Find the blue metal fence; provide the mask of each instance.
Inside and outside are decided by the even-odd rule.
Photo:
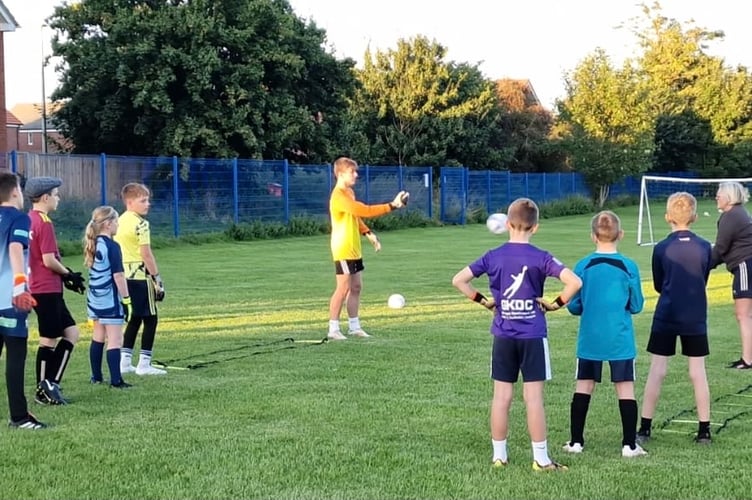
[[[101,204],[108,204],[122,210],[119,193],[126,182],[141,182],[149,186],[153,194],[149,219],[156,232],[177,236],[188,233],[220,231],[233,224],[257,221],[287,223],[295,217],[328,217],[328,200],[335,181],[330,165],[291,165],[286,160],[198,159],[171,157],[130,157],[102,155],[47,155],[11,152],[10,157],[11,170],[27,176],[51,175],[63,178],[61,192],[65,207],[77,206],[82,221],[87,219],[92,209]],[[469,211],[482,209],[489,213],[502,210],[517,197],[526,196],[541,204],[575,195],[590,196],[582,176],[577,173],[513,173],[506,171],[472,171],[463,167],[440,167],[438,182],[434,182],[433,167],[375,166],[362,165],[355,189],[357,198],[367,204],[391,201],[396,192],[404,189],[412,193],[407,211],[415,211],[429,218],[434,218],[434,198],[439,202],[439,220],[445,223],[465,224]],[[630,178],[610,188],[612,195],[639,195],[640,179]]]

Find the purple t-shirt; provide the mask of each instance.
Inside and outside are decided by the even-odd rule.
[[[494,336],[519,339],[542,338],[546,337],[547,331],[545,316],[536,303],[535,299],[542,296],[546,277],[559,277],[565,266],[548,252],[527,243],[515,243],[509,242],[501,246],[490,250],[469,266],[475,278],[484,274],[488,275],[489,285],[497,307],[490,331]]]

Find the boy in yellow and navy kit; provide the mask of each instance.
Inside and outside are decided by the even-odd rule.
[[[358,178],[358,164],[348,157],[339,157],[334,163],[333,169],[337,180],[330,199],[330,213],[332,230],[330,245],[335,266],[336,288],[330,299],[328,340],[343,340],[347,338],[340,331],[339,318],[343,304],[346,304],[349,321],[349,335],[357,337],[370,337],[361,327],[358,314],[362,281],[361,273],[364,269],[360,239],[362,234],[369,240],[377,252],[381,249],[381,243],[361,218],[381,216],[406,205],[410,193],[400,191],[392,202],[374,205],[369,205],[356,201],[353,188]]]
[[[129,183],[124,186],[121,193],[127,210],[119,218],[119,226],[114,239],[121,246],[125,275],[133,310],[132,315],[126,326],[121,354],[121,373],[135,373],[139,375],[163,375],[167,371],[151,366],[152,352],[158,321],[156,302],[164,299],[164,287],[150,243],[150,224],[145,218],[150,206],[150,191],[145,185],[138,183]],[[137,335],[143,323],[143,331],[138,363],[136,367],[132,366],[132,355]]]

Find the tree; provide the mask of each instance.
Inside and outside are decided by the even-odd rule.
[[[286,0],[85,0],[57,7],[48,24],[56,30],[52,51],[63,59],[61,83],[53,97],[66,103],[57,114],[58,124],[78,153],[106,152],[116,154],[221,157],[289,158],[322,161],[335,155],[332,139],[345,124],[346,99],[354,90],[353,60],[339,60],[322,48],[326,37],[322,30],[297,18]]]
[[[627,62],[621,70],[614,69],[608,57],[602,49],[598,49],[587,57],[565,78],[566,98],[558,103],[559,113],[558,133],[562,136],[562,143],[569,154],[572,167],[582,174],[590,187],[599,206],[603,205],[609,195],[609,187],[630,175],[635,175],[648,170],[652,153],[653,121],[646,107],[645,94],[635,71]]]
[[[496,92],[499,100],[500,112],[499,129],[498,127],[499,142],[511,156],[507,162],[506,169],[513,171],[532,172],[543,172],[559,170],[563,160],[559,152],[550,147],[551,143],[549,137],[554,121],[552,113],[541,106],[530,85],[526,80],[517,80],[503,79],[496,82]]]
[[[384,163],[427,165],[461,164],[470,161],[488,156],[486,123],[492,119],[495,102],[492,85],[482,77],[476,66],[445,62],[446,48],[421,36],[409,40],[399,40],[396,49],[371,54],[370,50],[365,53],[364,69],[357,73],[362,86],[352,101],[353,112],[365,123],[365,132],[372,144],[370,159]]]

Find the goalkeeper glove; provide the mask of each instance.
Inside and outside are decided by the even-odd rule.
[[[365,235],[366,237],[373,246],[376,252],[379,252],[381,248],[381,244],[378,238],[375,234],[374,232],[368,231]]]
[[[124,314],[124,320],[127,324],[129,322],[132,316],[132,305],[130,297],[125,297],[121,300],[121,304],[123,308]]]
[[[553,302],[549,302],[542,298],[537,298],[536,301],[538,302],[539,306],[543,312],[548,312],[555,311],[567,304],[559,295]]]
[[[68,289],[80,294],[84,294],[86,289],[85,285],[85,281],[80,272],[73,272],[71,268],[66,268],[68,271],[68,273],[62,276],[64,286]]]
[[[163,281],[160,275],[156,273],[153,277],[155,289],[155,301],[163,301],[165,297],[165,290]]]
[[[407,205],[409,198],[409,193],[405,191],[400,191],[395,197],[393,201],[389,203],[392,209],[397,209],[402,208]]]
[[[27,312],[31,311],[33,307],[37,305],[37,302],[28,290],[27,283],[27,278],[25,274],[20,273],[14,275],[14,284],[12,294],[12,303],[15,308],[21,311]]]

